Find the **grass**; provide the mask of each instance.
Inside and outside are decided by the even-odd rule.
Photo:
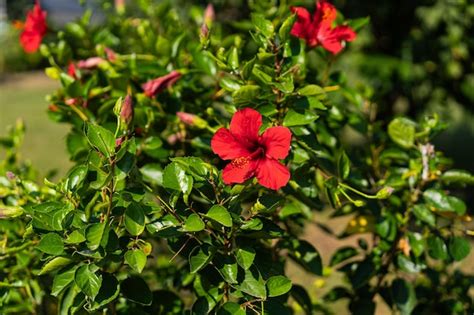
[[[57,170],[59,176],[63,175],[71,165],[66,152],[65,137],[68,131],[67,126],[58,124],[50,120],[47,115],[47,103],[45,99],[46,95],[54,91],[58,86],[56,82],[51,80],[41,73],[22,74],[10,75],[0,82],[0,136],[5,136],[7,132],[7,127],[14,124],[17,119],[23,119],[26,126],[26,133],[24,143],[21,150],[22,158],[30,160],[35,167],[40,173],[40,179],[52,170]]]

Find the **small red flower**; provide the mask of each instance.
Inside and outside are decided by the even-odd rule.
[[[32,10],[27,13],[27,17],[23,29],[23,31],[20,36],[20,42],[23,48],[26,53],[33,53],[37,51],[47,31],[46,18],[47,12],[42,10],[40,6],[39,1],[37,0]]]
[[[67,69],[67,74],[75,79],[77,79],[76,67],[73,62],[70,62]]]
[[[164,89],[169,87],[173,85],[181,76],[181,73],[177,71],[173,70],[173,71],[166,75],[149,81],[142,85],[142,89],[144,90],[145,95],[149,97],[153,97]]]
[[[250,108],[246,108],[236,112],[231,121],[229,129],[221,128],[216,132],[211,141],[211,147],[214,153],[224,160],[232,160],[223,170],[223,179],[225,184],[241,183],[255,176],[261,185],[270,189],[277,190],[286,185],[290,177],[289,171],[285,165],[281,164],[278,160],[286,158],[290,149],[291,137],[291,133],[288,128],[280,126],[268,128],[259,136],[259,129],[262,124],[262,117],[260,113]]]
[[[317,8],[312,19],[309,12],[304,7],[291,7],[292,12],[296,14],[297,20],[293,26],[291,33],[292,35],[306,40],[309,47],[314,47],[321,45],[327,50],[334,54],[338,53],[343,49],[342,42],[345,41],[349,42],[355,40],[357,35],[353,29],[348,26],[337,26],[333,28],[332,24],[336,18],[337,12],[334,6],[325,0],[317,1]]]

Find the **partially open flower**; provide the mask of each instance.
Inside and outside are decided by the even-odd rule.
[[[223,179],[225,184],[241,183],[255,176],[260,184],[265,187],[276,190],[284,186],[288,183],[290,177],[290,173],[286,166],[285,166],[278,161],[287,157],[290,149],[291,137],[291,133],[288,128],[280,126],[268,128],[259,136],[259,129],[262,124],[262,117],[260,113],[250,108],[246,108],[236,112],[231,121],[229,129],[224,128],[220,128],[213,137],[211,141],[211,147],[213,151],[223,159],[232,161],[223,169]]]

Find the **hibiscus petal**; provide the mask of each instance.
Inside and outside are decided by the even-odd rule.
[[[338,53],[342,50],[343,46],[342,45],[342,41],[353,41],[357,36],[353,29],[348,26],[339,26],[329,31],[325,37],[321,42],[324,48],[334,54]]]
[[[236,112],[232,118],[230,125],[230,131],[239,141],[243,143],[249,148],[256,144],[258,140],[258,135],[259,129],[262,124],[262,118],[261,114],[257,111],[253,109],[249,108],[245,108]]]
[[[250,153],[243,144],[238,141],[227,128],[220,128],[214,135],[211,141],[211,147],[214,153],[218,155],[221,159],[228,160],[246,156],[250,155]]]
[[[286,166],[274,159],[265,158],[259,161],[256,172],[256,176],[259,183],[263,186],[273,190],[277,190],[287,184],[290,178],[290,173]]]
[[[234,163],[232,162],[227,165],[224,169],[222,175],[224,183],[228,185],[235,183],[242,183],[254,176],[257,163],[252,160],[248,160],[243,163],[242,162],[238,163]]]
[[[336,19],[337,15],[337,11],[335,7],[330,3],[324,0],[319,2],[318,1],[313,23],[314,22],[317,26],[318,25],[323,22],[330,24]]]
[[[294,24],[291,30],[290,34],[297,37],[306,39],[306,34],[307,36],[308,29],[311,25],[311,17],[309,12],[303,7],[293,7],[292,6],[291,11],[296,14],[297,18],[297,20]]]
[[[289,129],[281,126],[273,127],[266,130],[263,134],[261,138],[261,143],[265,148],[265,155],[274,159],[283,159],[287,157],[290,148],[291,140],[291,133]]]

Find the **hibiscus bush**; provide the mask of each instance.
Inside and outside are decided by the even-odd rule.
[[[451,169],[451,161],[435,149],[430,141],[446,127],[436,115],[415,121],[407,117],[381,117],[371,99],[373,89],[350,80],[349,70],[338,65],[338,57],[357,42],[357,32],[369,22],[367,17],[346,21],[331,3],[323,0],[303,7],[292,1],[251,1],[242,6],[247,18],[234,21],[222,5],[204,7],[184,2],[143,0],[130,3],[104,1],[101,6],[106,17],[99,25],[90,23],[91,11],[58,31],[46,26],[46,14],[37,2],[29,14],[20,39],[25,51],[40,53],[50,64],[45,73],[62,86],[48,97],[51,120],[71,126],[65,142],[73,166],[62,180],[35,182],[35,171],[18,157],[24,127],[20,122],[0,144],[6,148],[6,158],[0,165],[1,266],[0,307],[4,313],[210,314],[328,314],[343,307],[356,314],[374,314],[377,301],[402,314],[462,314],[474,311],[469,289],[474,279],[460,270],[460,262],[470,254],[470,216],[457,188],[474,183],[474,176],[463,170]],[[335,238],[358,238],[357,245],[335,248],[327,258],[319,253],[317,240],[310,242],[304,228],[313,223]],[[322,295],[299,283],[310,274],[331,282]],[[348,223],[342,230],[327,224],[332,220]],[[289,277],[288,266],[298,269],[301,278]]]

